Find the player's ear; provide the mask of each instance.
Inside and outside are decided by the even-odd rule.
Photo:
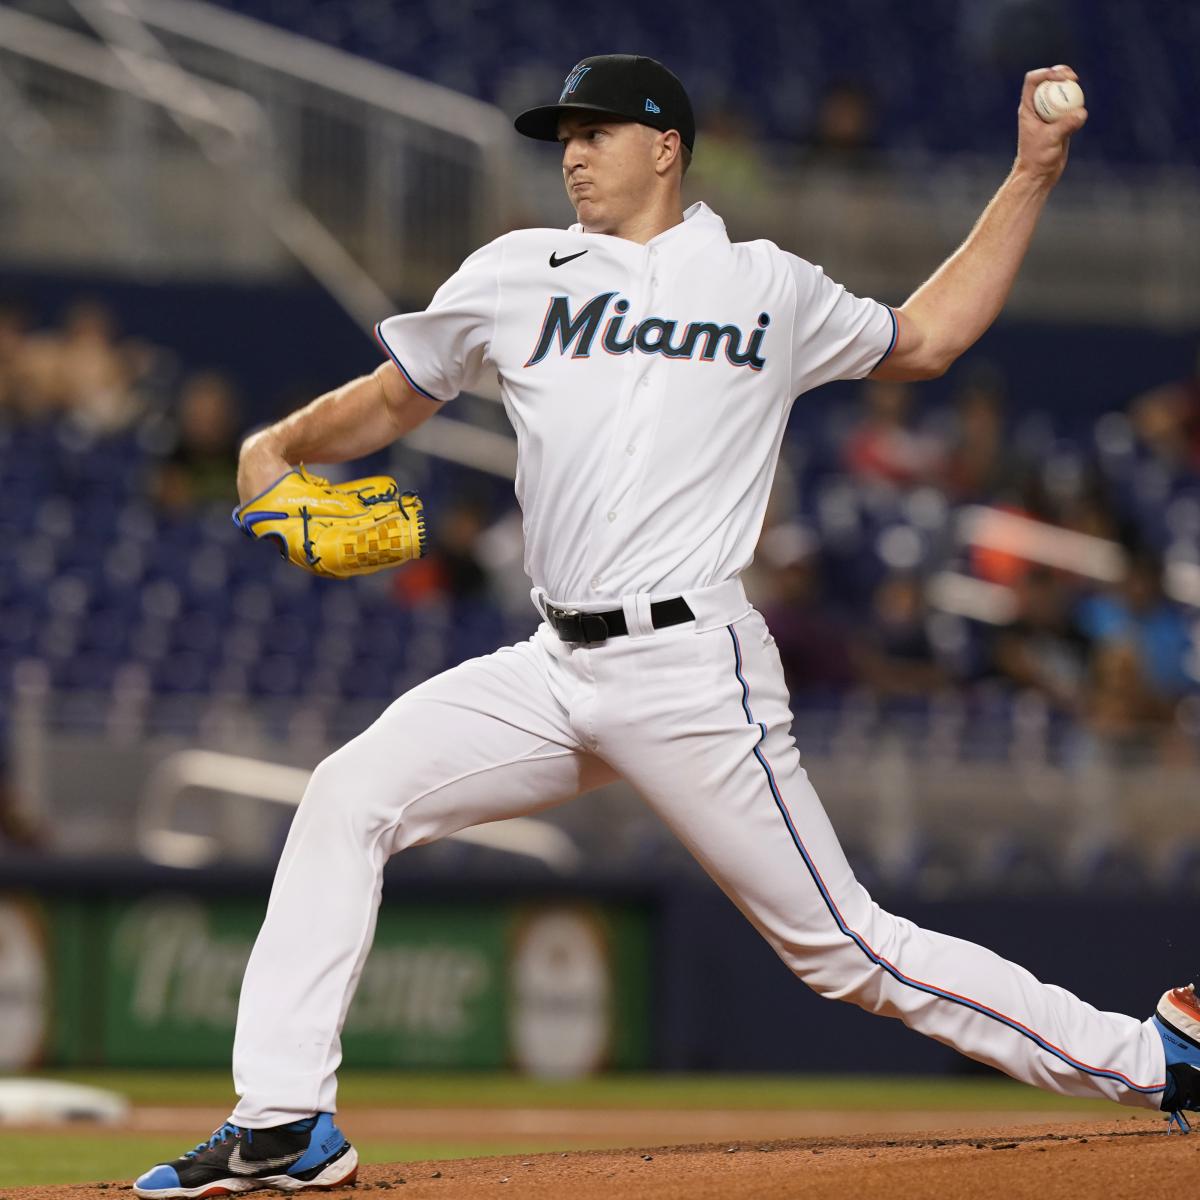
[[[668,173],[679,158],[681,150],[681,141],[680,134],[675,130],[670,130],[656,135],[656,146],[655,167],[656,171],[660,176],[664,176]]]

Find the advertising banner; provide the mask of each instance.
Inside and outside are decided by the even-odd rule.
[[[35,1063],[42,1055],[47,1038],[51,1008],[49,960],[46,941],[44,919],[40,907],[31,902],[0,897],[0,1071],[16,1071]]]
[[[645,1066],[649,1051],[649,938],[647,914],[630,905],[405,903],[384,906],[343,1035],[344,1062],[350,1067],[477,1068],[512,1066],[548,1076],[576,1076],[606,1066]],[[0,1019],[0,1065],[24,1065],[38,1059],[59,1065],[228,1065],[242,976],[263,914],[261,900],[174,894],[102,899],[91,903],[65,898],[38,904],[0,897]]]

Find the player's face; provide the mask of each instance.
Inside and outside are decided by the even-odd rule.
[[[656,131],[630,121],[603,117],[573,114],[560,119],[558,139],[563,149],[562,165],[565,188],[580,222],[588,232],[612,233],[644,208],[652,197],[657,175],[655,168]]]

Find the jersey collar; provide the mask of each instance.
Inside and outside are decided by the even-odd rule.
[[[686,209],[683,215],[683,221],[651,239],[643,245],[610,235],[600,234],[585,234],[589,237],[605,238],[609,242],[627,246],[632,250],[646,251],[652,248],[669,251],[684,249],[689,252],[699,244],[718,236],[728,239],[724,220],[703,202],[696,202]],[[568,232],[580,234],[586,233],[579,222],[569,226]]]

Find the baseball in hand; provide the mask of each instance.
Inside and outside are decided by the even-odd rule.
[[[1084,94],[1078,83],[1072,80],[1045,80],[1036,87],[1033,97],[1033,106],[1039,117],[1048,124],[1054,122],[1071,112],[1084,106]]]

